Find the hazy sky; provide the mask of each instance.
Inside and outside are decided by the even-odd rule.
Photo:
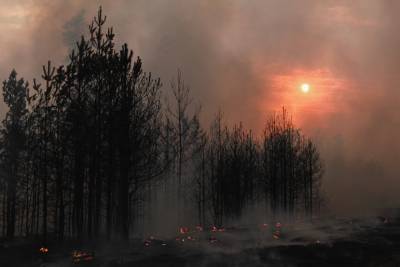
[[[400,74],[400,1],[358,0],[348,1],[230,0],[180,0],[111,0],[107,1],[59,0],[0,0],[0,77],[3,81],[13,68],[29,81],[40,74],[41,66],[50,59],[57,64],[64,64],[69,50],[80,35],[87,32],[87,25],[101,4],[108,18],[108,25],[114,27],[118,45],[126,42],[144,62],[144,68],[161,77],[166,87],[179,67],[196,100],[203,106],[203,118],[206,122],[220,107],[229,123],[243,121],[246,126],[260,132],[267,115],[285,105],[293,115],[295,123],[316,140],[323,154],[326,170],[325,187],[333,211],[360,213],[384,206],[400,205]],[[310,83],[310,93],[303,94],[298,87],[303,83]],[[4,104],[0,110],[4,114]]]

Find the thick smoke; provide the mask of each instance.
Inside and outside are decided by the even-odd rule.
[[[222,109],[229,123],[242,122],[259,133],[268,114],[285,105],[292,112],[295,122],[318,142],[323,154],[326,172],[324,186],[332,210],[338,213],[368,213],[380,208],[399,205],[398,194],[400,188],[398,163],[400,123],[400,81],[397,73],[400,68],[399,2],[359,0],[355,1],[284,1],[280,0],[256,1],[144,1],[113,1],[69,1],[1,0],[0,19],[1,40],[0,77],[5,79],[13,67],[22,76],[29,80],[40,75],[41,67],[49,58],[56,64],[63,64],[69,49],[82,30],[86,31],[86,26],[101,4],[108,18],[108,25],[114,26],[118,44],[127,42],[137,55],[143,57],[145,69],[161,77],[166,87],[178,68],[182,69],[187,83],[191,85],[193,95],[203,106],[203,121],[207,124],[218,109]],[[287,88],[297,77],[315,81],[309,102],[298,96],[295,88]],[[0,111],[3,115],[6,108],[2,105]]]

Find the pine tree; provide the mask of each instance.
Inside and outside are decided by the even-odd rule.
[[[26,137],[25,134],[25,129],[27,109],[27,92],[28,84],[22,79],[17,80],[17,74],[14,69],[7,80],[3,82],[3,99],[9,109],[2,124],[2,138],[1,142],[2,148],[1,152],[2,166],[5,176],[5,183],[7,190],[7,206],[6,210],[7,226],[7,238],[14,238],[16,226],[17,186],[22,176],[21,169]]]

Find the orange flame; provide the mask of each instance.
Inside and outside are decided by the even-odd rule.
[[[49,252],[48,248],[46,247],[41,247],[39,250],[41,253],[46,254]]]

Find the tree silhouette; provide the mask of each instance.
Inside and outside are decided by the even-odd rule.
[[[25,122],[27,110],[26,104],[27,98],[26,99],[28,84],[22,79],[17,80],[17,74],[14,69],[7,80],[3,82],[3,99],[9,109],[2,123],[1,140],[2,150],[1,149],[2,168],[4,171],[4,175],[3,188],[6,192],[6,203],[5,214],[3,213],[4,218],[6,218],[7,232],[7,237],[10,238],[14,237],[16,226],[17,187],[18,184],[23,174],[21,172],[24,148],[26,138],[25,133]]]
[[[9,109],[2,124],[0,139],[0,185],[1,235],[12,239],[15,235],[41,238],[43,243],[54,237],[60,241],[69,238],[81,241],[101,238],[126,240],[140,231],[139,227],[152,211],[152,202],[161,191],[180,203],[161,212],[179,218],[176,222],[222,225],[239,219],[250,206],[269,206],[265,213],[272,219],[281,216],[291,218],[301,215],[311,218],[315,211],[315,203],[321,203],[320,187],[323,171],[322,162],[316,145],[295,128],[286,111],[267,120],[262,139],[258,138],[241,123],[228,128],[219,111],[208,130],[200,123],[199,110],[193,107],[189,88],[184,82],[181,72],[169,90],[173,97],[169,105],[163,106],[161,99],[162,81],[143,69],[142,60],[133,56],[126,43],[118,51],[115,47],[113,28],[105,28],[106,19],[101,8],[89,27],[89,39],[82,36],[70,53],[66,65],[53,66],[50,61],[44,66],[41,80],[33,80],[32,90],[13,70],[3,85],[4,101]]]

